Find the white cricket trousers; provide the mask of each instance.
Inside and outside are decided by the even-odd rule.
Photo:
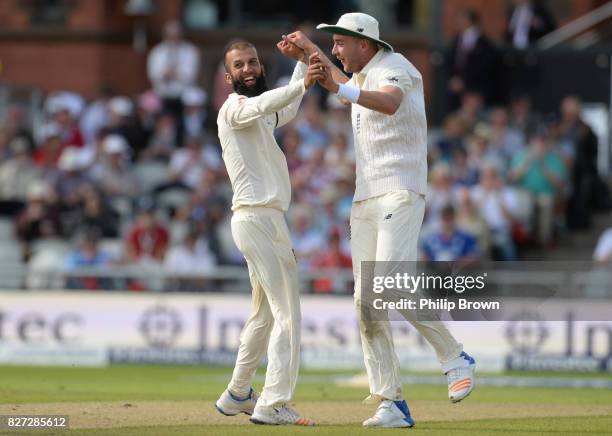
[[[363,352],[370,388],[370,398],[374,401],[381,398],[396,400],[402,399],[402,395],[399,362],[395,352],[391,328],[389,321],[373,321],[366,319],[362,306],[361,283],[361,261],[417,261],[418,239],[424,215],[425,201],[423,196],[409,190],[398,190],[376,197],[353,203],[350,217],[351,235],[351,245],[355,286],[355,303],[358,315]],[[417,321],[412,319],[408,320],[433,347],[445,373],[464,364],[459,356],[462,351],[462,345],[457,342],[441,321]]]
[[[258,402],[257,407],[267,407],[291,401],[295,389],[299,367],[301,317],[297,273],[297,264],[293,253],[289,232],[283,213],[277,209],[262,207],[242,207],[234,211],[231,224],[233,238],[247,262],[252,288],[252,312],[240,335],[240,343],[236,364],[231,381],[228,386],[231,392],[239,396],[247,396],[258,366],[267,349],[268,362],[264,387]]]

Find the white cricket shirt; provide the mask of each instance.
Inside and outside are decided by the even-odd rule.
[[[352,103],[351,109],[356,156],[356,189],[353,201],[360,201],[382,195],[392,191],[408,189],[425,196],[427,185],[427,128],[422,77],[418,70],[402,55],[380,49],[377,53],[359,73],[353,75],[349,83],[364,90],[376,91],[382,87],[390,85],[398,87],[403,91],[403,99],[395,114],[387,115]]]
[[[307,69],[306,63],[298,62],[288,85],[263,93],[256,97],[249,98],[234,93],[230,95],[221,108],[217,120],[219,137],[222,149],[222,156],[229,175],[233,190],[232,211],[244,206],[260,206],[274,208],[284,212],[288,209],[291,197],[290,179],[286,160],[273,135],[274,129],[287,123],[295,116],[305,90],[304,79]]]

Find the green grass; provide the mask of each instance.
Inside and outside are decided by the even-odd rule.
[[[196,426],[152,427],[130,427],[122,428],[120,432],[116,429],[78,430],[72,430],[67,434],[74,435],[99,436],[114,436],[119,434],[123,436],[175,436],[217,435],[230,436],[241,436],[247,434],[251,436],[284,435],[324,435],[337,436],[349,434],[353,436],[392,435],[405,435],[407,430],[412,434],[433,436],[508,435],[609,435],[612,427],[612,416],[597,416],[595,417],[574,417],[532,418],[527,420],[511,419],[484,420],[418,423],[413,429],[365,429],[358,426],[332,426],[308,428],[290,427],[270,427],[254,426],[244,427],[223,425],[211,427]],[[18,432],[6,434],[59,435],[66,434],[66,432],[44,432],[39,431],[30,433]]]
[[[32,367],[0,366],[0,404],[54,403],[63,402],[168,400],[173,401],[201,400],[213,401],[225,387],[231,374],[231,369],[219,368],[156,366],[114,366],[105,368]],[[528,388],[489,387],[481,386],[468,401],[472,403],[490,403],[595,406],[610,406],[610,414],[606,416],[479,420],[471,420],[447,422],[417,421],[416,432],[429,435],[512,434],[609,434],[612,427],[612,392],[604,389]],[[197,435],[205,434],[226,435],[250,434],[255,435],[293,434],[342,435],[379,434],[379,431],[352,426],[322,426],[315,428],[299,428],[219,425],[213,426],[187,425],[170,427],[126,427],[119,429],[75,430],[69,434],[104,435]],[[325,378],[336,373],[332,371],[309,371],[303,373],[295,395],[295,402],[320,401],[360,401],[367,395],[367,387],[338,387]],[[446,386],[411,385],[403,387],[407,400],[445,401]],[[534,374],[514,373],[521,376],[547,375],[568,377],[572,374]],[[63,432],[37,432],[34,434],[67,434]],[[380,430],[380,434],[397,434],[392,430]],[[255,385],[261,387],[261,377]],[[6,434],[28,434],[22,432]],[[572,375],[582,377],[582,373]]]
[[[567,417],[565,418],[534,418],[527,421],[522,421],[513,419],[499,420],[480,420],[464,422],[442,422],[417,424],[410,432],[427,435],[455,435],[526,434],[532,435],[555,434],[575,435],[580,434],[609,434],[612,426],[612,417],[595,417],[581,418]],[[184,435],[211,434],[232,436],[245,435],[279,435],[288,434],[287,429],[280,427],[273,428],[267,427],[249,427],[248,432],[235,426],[217,426],[209,432],[202,433],[202,427],[196,426],[189,426],[185,428],[169,427],[159,428],[131,428],[121,435]],[[329,426],[316,428],[292,428],[290,434],[295,435],[340,435],[349,434],[353,436],[370,436],[374,434],[395,435],[406,434],[407,429],[382,429],[378,430],[366,429],[355,426]],[[83,431],[84,435],[99,436],[109,436],[115,434],[112,430]]]

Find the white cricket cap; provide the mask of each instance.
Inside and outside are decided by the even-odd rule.
[[[336,24],[332,25],[323,23],[318,25],[316,28],[333,34],[339,34],[369,39],[379,44],[389,51],[393,51],[393,47],[388,43],[380,39],[379,30],[379,22],[373,17],[363,13],[356,12],[342,15]]]

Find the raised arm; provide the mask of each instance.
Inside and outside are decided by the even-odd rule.
[[[279,111],[288,105],[294,100],[303,95],[306,89],[310,88],[316,81],[325,77],[325,72],[323,68],[323,64],[319,62],[315,62],[310,64],[304,78],[295,81],[285,86],[269,91],[267,91],[256,97],[249,98],[242,96],[234,99],[226,106],[222,109],[222,113],[220,114],[230,127],[236,129],[245,128],[261,117],[273,114]]]
[[[316,45],[301,31],[297,31],[282,37],[303,50],[309,57],[314,53],[318,53],[320,60],[324,65],[334,81],[338,83],[346,83],[349,79],[349,77],[345,75],[343,71],[336,66],[328,57],[324,55],[322,50]]]
[[[307,72],[309,58],[303,50],[287,40],[287,39],[283,34],[283,39],[277,43],[278,50],[285,56],[297,61],[291,78],[289,83],[293,83],[304,78]],[[289,104],[289,105],[277,112],[277,122],[276,127],[280,127],[291,121],[295,116],[298,110],[302,100],[302,97],[298,97]]]

